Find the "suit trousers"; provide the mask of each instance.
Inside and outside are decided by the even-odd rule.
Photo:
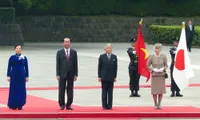
[[[103,81],[101,82],[102,86],[102,107],[107,109],[112,108],[113,98],[113,91],[114,81]]]
[[[130,78],[129,87],[131,91],[138,91],[139,89],[139,83],[140,75],[138,73],[137,69],[135,70],[131,70],[133,69],[129,68],[129,76]]]
[[[189,51],[191,51],[192,43],[193,38],[188,38],[187,41],[187,47]]]
[[[66,107],[70,107],[73,101],[73,94],[74,82],[74,78],[73,78],[68,75],[67,78],[61,78],[59,82],[59,101],[58,101],[61,108],[61,106],[65,106],[65,91],[67,91],[67,100]]]
[[[170,68],[170,72],[171,82],[171,91],[174,92],[176,91],[177,92],[181,91],[180,90],[176,83],[175,82],[173,76],[173,71],[174,63],[172,63]]]

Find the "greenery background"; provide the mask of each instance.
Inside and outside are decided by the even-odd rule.
[[[180,37],[182,26],[169,26],[155,25],[151,25],[150,28],[150,30],[152,34],[152,39],[154,43],[159,42],[169,44],[173,43],[173,39],[174,40],[178,38],[180,38]],[[195,29],[195,34],[194,39],[192,44],[194,45],[192,46],[200,46],[200,39],[199,41],[200,33],[200,26],[196,26]]]
[[[70,16],[91,15],[118,15],[137,16],[141,17],[142,16],[182,16],[200,16],[200,0],[0,0],[0,7],[8,7],[12,6],[16,8],[16,15],[20,16],[27,15],[66,15]]]
[[[15,18],[15,15],[19,17],[22,16],[80,16],[95,16],[102,15],[108,16],[106,15],[112,16],[114,15],[121,16],[148,17],[148,16],[153,17],[160,17],[158,16],[167,17],[189,17],[194,18],[200,16],[200,0],[0,0],[0,23],[13,22]],[[149,28],[153,42],[158,42],[167,43],[171,44],[175,37],[176,36],[180,36],[181,26],[169,26],[151,25]],[[197,45],[200,46],[200,38],[199,40],[200,32],[200,27],[197,26],[195,27],[196,35],[194,39],[193,45]]]

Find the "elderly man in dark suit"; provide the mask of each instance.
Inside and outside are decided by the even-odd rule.
[[[98,81],[101,82],[102,90],[102,104],[103,110],[108,110],[108,109],[112,110],[113,96],[113,91],[114,81],[115,83],[117,79],[117,75],[118,63],[117,56],[113,54],[112,53],[112,45],[110,44],[106,44],[105,49],[106,53],[100,55],[98,63]]]
[[[71,105],[73,101],[73,93],[74,81],[78,80],[77,79],[78,73],[78,67],[77,52],[73,49],[70,48],[70,45],[71,43],[69,38],[64,38],[64,48],[63,48],[57,52],[56,61],[56,71],[57,79],[59,82],[59,100],[58,100],[60,107],[61,110],[64,110],[66,105],[66,109],[69,110],[73,110],[71,107]],[[65,90],[67,90],[67,102],[65,106],[65,103]]]
[[[192,23],[192,21],[189,21],[187,26],[186,27],[186,35],[187,43],[187,47],[189,51],[190,53],[191,51],[192,43],[194,36],[195,33],[194,26]]]

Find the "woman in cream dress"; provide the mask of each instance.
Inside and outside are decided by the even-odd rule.
[[[165,80],[165,75],[167,67],[168,67],[167,62],[167,57],[163,54],[161,53],[162,45],[163,44],[157,43],[154,46],[154,48],[155,54],[151,55],[148,60],[147,62],[147,66],[149,70],[151,73],[151,94],[153,95],[154,105],[155,109],[161,109],[161,103],[163,95],[164,94],[166,93]]]

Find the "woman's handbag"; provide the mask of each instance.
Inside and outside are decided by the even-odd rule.
[[[168,74],[166,72],[164,76],[166,78],[168,78]]]

